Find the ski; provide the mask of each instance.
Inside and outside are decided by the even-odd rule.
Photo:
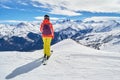
[[[47,60],[43,62],[43,65],[47,65]]]
[[[43,58],[43,62],[42,60],[43,65],[46,65],[48,60],[46,59],[48,58]]]

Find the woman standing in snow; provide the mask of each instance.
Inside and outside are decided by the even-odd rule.
[[[49,59],[49,58],[51,54],[50,51],[51,53],[50,49],[51,41],[54,37],[54,32],[52,24],[50,21],[50,19],[48,15],[46,15],[45,14],[44,19],[40,26],[40,30],[42,33],[43,44],[44,42],[43,46],[44,50],[44,57],[45,59]]]

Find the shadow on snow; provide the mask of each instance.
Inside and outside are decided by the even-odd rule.
[[[5,79],[10,79],[15,77],[21,74],[27,73],[38,67],[42,64],[42,58],[44,57],[42,57],[38,59],[25,65],[19,67],[12,71],[12,73],[11,73],[5,77],[7,78]]]

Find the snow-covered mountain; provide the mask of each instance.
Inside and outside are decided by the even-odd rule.
[[[92,47],[96,49],[106,50],[111,51],[115,51],[120,52],[119,50],[120,44],[120,22],[116,21],[116,20],[98,21],[94,21],[92,20],[88,21],[84,21],[78,20],[74,21],[67,19],[69,20],[62,20],[54,21],[53,24],[55,31],[55,38],[52,42],[52,44],[54,44],[62,40],[69,38],[71,38],[84,45]],[[41,34],[39,30],[40,23],[24,22],[15,25],[5,24],[0,24],[0,50],[3,51],[10,50],[25,51],[29,51],[38,49],[42,49],[42,41]]]
[[[119,77],[120,71],[120,55],[119,53],[107,52],[102,51],[93,49],[93,48],[86,47],[77,43],[74,41],[70,39],[66,39],[52,46],[53,53],[50,58],[46,66],[42,65],[43,50],[40,50],[32,52],[15,52],[17,51],[11,52],[0,52],[0,80],[42,80],[120,80],[120,75]]]
[[[91,25],[93,28],[92,32],[87,34],[82,37],[82,39],[79,39],[79,41],[81,44],[92,47],[98,49],[110,51],[113,51],[120,52],[120,23],[114,20],[112,20],[108,21],[101,22],[101,21],[99,22],[87,23],[84,25]],[[79,38],[79,36],[77,37]]]

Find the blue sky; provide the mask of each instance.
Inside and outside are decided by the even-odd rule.
[[[0,0],[0,23],[11,22],[31,21],[37,21],[42,20],[44,15],[46,14],[50,15],[51,19],[55,20],[60,19],[69,18],[67,19],[81,20],[89,18],[93,18],[97,17],[97,18],[101,17],[114,18],[120,18],[120,0],[87,0]]]

